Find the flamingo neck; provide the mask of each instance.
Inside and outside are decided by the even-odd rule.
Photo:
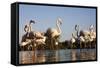
[[[61,33],[60,24],[57,20],[56,24],[57,30],[60,35]]]
[[[31,24],[29,22],[29,32],[33,31],[32,30]]]

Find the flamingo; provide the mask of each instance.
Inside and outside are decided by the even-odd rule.
[[[56,22],[56,28],[48,28],[46,32],[47,36],[50,38],[56,38],[61,35],[61,31],[60,26],[62,23],[62,19],[60,18],[58,18]],[[56,44],[58,44],[57,41]]]
[[[74,47],[76,40],[76,38],[73,32],[72,34],[72,38],[70,40],[71,44],[71,48],[73,48],[73,45]]]
[[[30,20],[29,24],[26,24],[24,28],[24,31],[27,33],[22,37],[22,41],[21,45],[24,46],[28,44],[29,42],[30,44],[30,40],[27,39],[29,36],[29,35],[33,36],[32,35],[34,36],[33,32],[32,34],[32,29],[31,24],[34,23],[35,25],[35,21],[31,20]],[[27,40],[27,42],[22,42],[25,41],[26,41]],[[31,38],[32,38],[32,37],[31,36]]]
[[[52,45],[58,45],[59,44],[58,39],[61,34],[61,31],[60,26],[62,23],[62,19],[60,18],[59,17],[56,21],[56,28],[48,28],[45,35],[47,36],[47,45],[51,45],[51,48],[56,48]],[[58,47],[57,46],[57,48],[58,48]]]
[[[88,43],[90,43],[87,45],[91,45],[91,44],[94,40],[95,38],[96,40],[96,32],[94,30],[94,26],[92,25],[90,25],[89,30],[81,30],[80,32],[80,36],[82,36],[83,37],[85,41],[83,42]]]
[[[31,27],[32,22],[33,24],[37,23],[33,20],[30,20],[29,24],[27,25],[25,25],[24,30],[26,33],[22,38],[21,46],[25,46],[31,44],[33,45],[33,43],[36,48],[36,45],[45,44],[46,37],[40,32],[38,31],[32,31],[32,25]]]

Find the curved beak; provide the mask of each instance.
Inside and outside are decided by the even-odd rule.
[[[58,20],[60,23],[61,26],[62,24],[62,19],[60,18],[58,18]]]
[[[62,25],[62,21],[59,20],[59,24]]]
[[[30,25],[31,23],[35,24],[36,22],[34,20],[30,20]]]

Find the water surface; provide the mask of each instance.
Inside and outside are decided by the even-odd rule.
[[[28,51],[20,51],[19,54],[19,63],[21,64],[36,63],[52,62],[54,62],[66,61],[70,61],[85,60],[95,60],[96,58],[96,49],[61,49],[59,50],[42,50]]]

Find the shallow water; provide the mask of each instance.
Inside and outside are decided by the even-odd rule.
[[[62,49],[58,50],[42,50],[28,51],[20,51],[19,54],[19,63],[22,64],[36,63],[51,62],[55,62],[66,61],[70,61],[85,60],[95,60],[96,58],[96,49]]]

